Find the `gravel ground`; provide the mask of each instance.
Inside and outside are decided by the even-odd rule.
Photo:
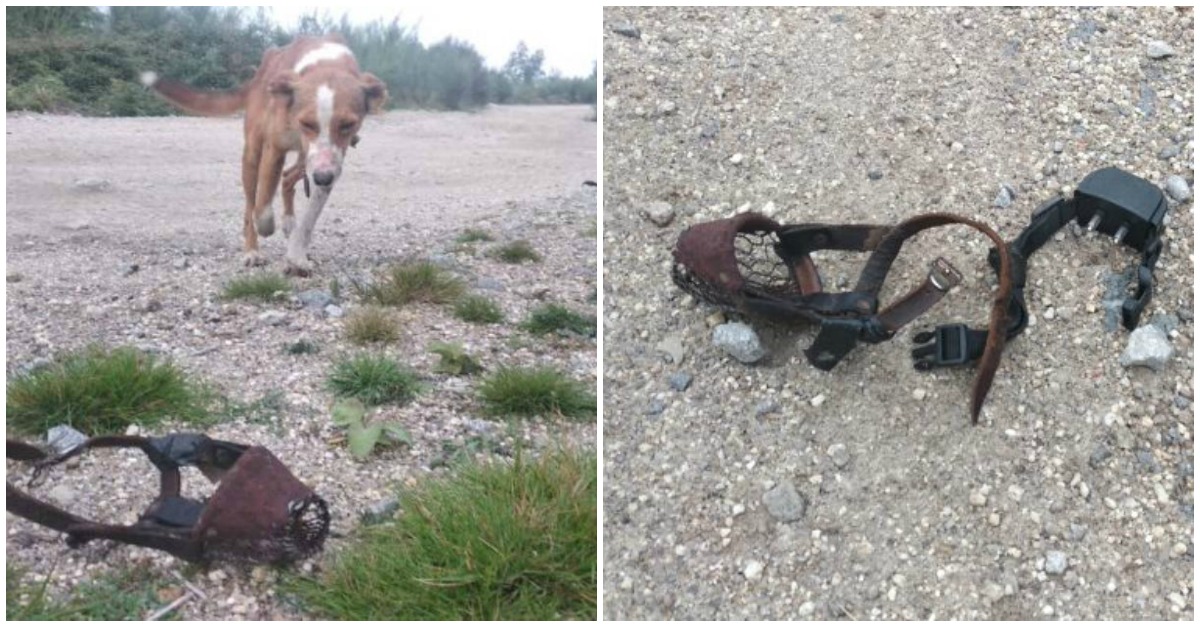
[[[585,107],[501,107],[474,114],[393,113],[370,119],[317,228],[312,252],[319,266],[312,278],[291,280],[297,293],[310,289],[317,300],[331,297],[331,279],[347,286],[404,257],[430,258],[459,274],[502,307],[508,324],[477,326],[458,321],[445,307],[413,306],[398,312],[402,338],[384,352],[424,374],[428,390],[407,406],[383,408],[377,416],[402,422],[415,438],[412,448],[389,449],[360,464],[352,459],[329,420],[326,376],[335,359],[361,351],[341,338],[345,319],[298,300],[272,305],[221,302],[218,297],[226,281],[249,271],[241,266],[240,119],[93,119],[18,114],[7,117],[7,368],[10,374],[34,361],[89,344],[132,345],[164,355],[236,402],[260,406],[208,431],[215,438],[265,445],[331,504],[334,533],[350,533],[363,510],[431,473],[442,474],[443,450],[481,439],[511,450],[517,438],[537,448],[562,445],[595,448],[594,424],[527,423],[510,430],[505,423],[483,419],[471,380],[429,374],[437,358],[425,349],[434,340],[460,341],[485,365],[553,366],[594,387],[597,345],[590,338],[534,338],[514,327],[542,302],[559,302],[584,313],[595,309],[596,196],[582,181],[596,178],[596,128]],[[184,592],[178,572],[207,596],[187,601],[178,612],[187,619],[297,618],[296,610],[274,596],[275,571],[219,566],[203,573],[156,551],[99,542],[72,552],[56,534],[11,515],[7,517],[7,561],[44,575],[54,566],[53,592],[105,572],[149,568],[161,582],[164,605]],[[99,520],[132,522],[156,491],[157,479],[142,453],[98,451],[71,467],[55,469],[35,492]],[[540,264],[506,265],[485,255],[490,243],[455,252],[454,238],[468,227],[487,229],[499,242],[527,238],[545,258]],[[273,236],[263,244],[272,271],[283,272],[284,242]],[[321,347],[315,355],[290,356],[283,347],[304,337]],[[199,473],[189,472],[183,482],[196,496],[211,490]],[[335,304],[351,315],[359,303],[346,288]],[[7,473],[24,486],[27,469],[9,463]],[[326,546],[327,555],[345,540],[334,538]],[[320,568],[319,558],[299,567]]]
[[[1105,328],[1105,280],[1138,260],[1129,249],[1066,229],[1032,259],[1027,297],[1033,319],[1026,333],[1009,345],[977,428],[969,425],[967,396],[972,370],[916,372],[907,352],[915,331],[945,322],[985,323],[991,286],[984,239],[961,226],[927,232],[905,249],[886,286],[883,302],[909,290],[935,255],[945,255],[966,275],[962,287],[888,343],[860,347],[829,374],[808,366],[800,352],[816,335],[811,327],[777,328],[750,319],[769,356],[746,366],[712,344],[713,327],[725,318],[681,293],[669,280],[670,250],[684,227],[750,209],[772,213],[780,222],[894,222],[923,212],[949,211],[983,220],[1011,239],[1038,205],[1100,167],[1117,165],[1162,186],[1172,174],[1193,182],[1193,16],[1190,9],[608,9],[604,11],[605,593],[606,619],[925,619],[1191,619],[1193,615],[1193,205],[1172,200],[1153,300],[1143,318],[1167,327],[1174,355],[1160,371],[1119,365],[1130,332]],[[848,289],[865,256],[824,254],[817,258],[827,285]]]

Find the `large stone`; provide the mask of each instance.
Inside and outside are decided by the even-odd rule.
[[[1161,327],[1150,324],[1140,327],[1130,334],[1128,345],[1118,361],[1123,367],[1145,367],[1159,372],[1173,355],[1173,348],[1166,334]]]
[[[724,350],[740,362],[750,364],[757,362],[767,355],[767,351],[761,344],[757,335],[751,327],[743,323],[734,322],[720,325],[714,329],[712,340],[715,346]]]
[[[49,445],[56,453],[61,454],[74,449],[86,441],[89,438],[84,434],[67,425],[58,425],[48,430],[47,437],[47,441]]]
[[[807,503],[791,481],[784,481],[764,493],[762,501],[768,512],[775,518],[783,522],[792,522],[802,518],[806,510]]]

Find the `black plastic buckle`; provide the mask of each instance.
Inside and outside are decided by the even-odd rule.
[[[983,347],[986,342],[987,332],[972,330],[962,323],[956,324],[940,325],[933,330],[919,333],[914,336],[914,344],[917,345],[912,351],[914,367],[919,370],[929,370],[933,368],[965,364],[975,361],[981,356]]]

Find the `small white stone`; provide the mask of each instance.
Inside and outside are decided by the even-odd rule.
[[[620,585],[621,590],[628,590],[632,589],[633,585],[633,581],[630,577],[626,576],[621,580]]]
[[[815,611],[815,603],[811,601],[807,601],[800,605],[797,611],[799,616],[804,617],[811,616]]]
[[[730,157],[729,162],[734,165],[738,165],[742,163],[744,159],[744,155],[741,153],[736,153]]]
[[[1043,314],[1043,317],[1048,320],[1053,320],[1055,317],[1055,309],[1052,307],[1048,307]]]
[[[740,515],[745,512],[746,508],[744,504],[739,503],[732,506],[732,515],[735,517]]]
[[[742,572],[746,579],[751,580],[756,580],[761,578],[764,569],[764,565],[760,562],[756,560],[750,560],[745,565]]]
[[[819,407],[825,402],[826,398],[824,394],[819,394],[810,400],[810,404],[814,407]]]
[[[912,395],[915,400],[920,401],[924,400],[927,395],[927,391],[922,388],[918,388],[913,390]]]
[[[972,506],[979,507],[985,506],[987,503],[987,496],[981,492],[977,491],[972,491],[969,496],[969,502]]]

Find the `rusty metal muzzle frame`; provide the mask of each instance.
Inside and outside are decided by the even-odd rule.
[[[160,493],[134,525],[111,525],[90,521],[35,498],[10,483],[6,483],[6,511],[67,534],[67,544],[74,549],[93,539],[106,539],[162,550],[190,562],[207,563],[215,560],[280,564],[292,562],[320,551],[329,532],[330,516],[326,502],[298,479],[267,449],[211,439],[200,434],[174,434],[161,437],[111,436],[94,437],[59,456],[51,457],[37,447],[7,439],[6,454],[9,459],[35,462],[35,475],[91,448],[141,448],[160,473]],[[194,465],[219,486],[206,503],[181,496],[180,467]]]
[[[860,342],[877,343],[890,339],[899,329],[935,305],[962,277],[944,258],[936,259],[924,283],[881,311],[878,296],[884,280],[905,241],[925,229],[954,224],[966,225],[988,236],[997,251],[999,282],[992,305],[986,342],[971,393],[971,417],[974,424],[993,380],[1006,339],[1006,314],[1013,288],[1010,249],[996,232],[978,221],[946,213],[931,213],[908,219],[895,226],[801,224],[784,226],[759,213],[744,213],[733,217],[695,225],[681,234],[674,251],[673,280],[682,289],[725,310],[789,323],[801,318],[820,323],[820,332],[805,354],[812,366],[829,371]],[[871,253],[854,289],[841,293],[825,292],[810,253],[819,250],[861,251]]]

